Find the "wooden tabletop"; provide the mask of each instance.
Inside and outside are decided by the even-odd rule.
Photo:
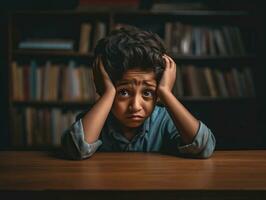
[[[212,157],[208,159],[191,159],[181,158],[167,155],[148,153],[97,153],[87,160],[78,161],[66,160],[48,152],[38,151],[0,151],[0,190],[27,190],[31,191],[50,190],[124,190],[128,191],[141,190],[242,190],[266,190],[266,150],[251,150],[249,151],[216,151]]]

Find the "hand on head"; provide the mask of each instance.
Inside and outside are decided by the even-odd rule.
[[[95,60],[93,66],[93,70],[94,80],[97,92],[101,95],[102,95],[106,92],[111,91],[115,91],[115,87],[110,78],[107,72],[106,71],[101,58],[99,55]]]

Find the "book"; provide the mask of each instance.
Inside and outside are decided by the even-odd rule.
[[[208,43],[209,55],[213,56],[217,55],[217,51],[214,39],[214,33],[212,29],[208,29]]]
[[[134,10],[138,9],[140,2],[140,0],[99,0],[79,0],[77,9],[80,10],[103,10],[107,11],[108,10],[121,9]]]
[[[214,29],[213,31],[213,35],[215,43],[217,47],[219,54],[220,55],[228,55],[228,54],[225,44],[224,38],[220,29]]]
[[[29,99],[34,100],[36,99],[36,95],[37,87],[36,89],[37,83],[36,85],[37,78],[36,80],[37,74],[37,64],[35,60],[32,60],[30,63],[30,78],[29,83],[30,81],[29,85],[30,89]]]
[[[66,81],[64,85],[66,86],[65,91],[64,100],[69,101],[71,101],[73,96],[73,92],[75,88],[74,89],[73,79],[74,69],[76,66],[76,62],[72,60],[70,60],[67,67],[66,68],[66,74],[65,81]]]
[[[170,51],[172,45],[172,41],[170,40],[172,40],[172,36],[170,35],[172,35],[173,23],[171,22],[166,22],[164,28],[164,38],[165,46],[168,51]]]
[[[80,36],[79,47],[79,52],[81,53],[85,53],[89,52],[91,44],[91,35],[92,27],[91,23],[87,22],[85,22],[81,24]]]
[[[198,82],[197,74],[197,70],[195,66],[193,65],[188,65],[184,67],[183,68],[183,76],[185,87],[185,95],[188,96],[196,97],[201,96],[201,94]]]
[[[184,25],[184,30],[183,37],[181,41],[180,46],[182,54],[187,55],[193,54],[192,53],[192,26],[190,25]]]
[[[104,22],[98,21],[97,21],[94,28],[93,39],[93,49],[95,48],[97,44],[100,39],[106,36],[107,32],[106,24]]]
[[[244,95],[243,88],[241,86],[239,74],[239,72],[235,67],[233,68],[232,68],[231,72],[233,77],[233,81],[236,88],[236,92],[238,97],[243,97]]]
[[[73,40],[61,39],[27,39],[27,40],[19,42],[18,47],[20,49],[30,49],[51,50],[73,50],[74,48],[74,42]]]
[[[23,100],[29,100],[30,98],[30,76],[29,72],[30,74],[29,66],[22,66],[23,76]]]
[[[19,90],[18,95],[19,98],[17,99],[21,101],[25,100],[24,90],[24,86],[25,82],[24,84],[23,68],[22,66],[18,65],[17,69],[18,71],[18,92]]]
[[[34,119],[32,117],[32,109],[34,109],[29,107],[25,109],[26,122],[25,126],[27,127],[25,127],[26,131],[26,145],[31,146],[33,145],[33,125],[32,123]]]
[[[204,69],[202,67],[198,67],[196,71],[197,71],[197,82],[199,86],[199,90],[200,96],[210,96],[210,91],[208,87],[208,84],[206,78],[204,74]]]
[[[50,61],[46,61],[45,68],[44,66],[43,79],[43,89],[42,100],[49,101],[50,99],[49,92],[50,94],[50,86],[51,88],[50,84],[51,76],[50,77],[51,73],[51,63]]]
[[[71,76],[72,74],[72,87],[71,87],[72,89],[71,94],[72,94],[70,98],[73,101],[80,101],[82,100],[81,85],[80,78],[81,80],[80,73],[80,67],[77,67],[73,68],[73,70]]]
[[[158,12],[166,12],[180,10],[198,10],[205,9],[207,8],[205,4],[201,2],[185,2],[171,1],[155,0],[152,5],[151,7],[151,11]]]
[[[11,64],[12,76],[12,99],[14,100],[18,100],[20,99],[19,94],[19,76],[17,62],[13,61]]]
[[[215,81],[216,82],[219,93],[219,96],[222,97],[227,97],[229,96],[225,81],[224,76],[221,70],[217,69],[214,69],[214,73]]]
[[[216,97],[218,96],[218,92],[215,84],[213,75],[212,70],[208,67],[204,67],[203,69],[203,73],[205,77],[207,84],[207,88],[208,86],[209,93],[211,97]]]
[[[232,41],[233,39],[230,33],[230,30],[228,26],[222,26],[222,29],[221,29],[224,36],[224,40],[227,47],[228,53],[230,55],[235,55],[236,52],[234,50],[233,41]]]
[[[208,41],[209,43],[208,38],[209,40],[208,35],[208,28],[206,27],[202,27],[201,30],[201,48],[200,46],[201,50],[201,55],[207,55],[208,53]]]
[[[181,43],[183,36],[183,25],[179,22],[174,22],[173,24],[172,22],[171,39],[170,49],[173,54],[182,54],[181,49]]]
[[[242,40],[242,35],[240,31],[239,27],[233,27],[233,30],[232,30],[235,34],[236,38],[235,36],[236,42],[237,47],[238,45],[238,51],[240,55],[245,55],[246,53],[246,51],[243,39]]]
[[[226,70],[224,73],[225,81],[227,89],[228,92],[230,97],[237,97],[237,92],[235,83],[233,79],[233,75],[231,70]]]

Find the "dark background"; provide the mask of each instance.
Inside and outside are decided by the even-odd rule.
[[[26,10],[56,10],[75,9],[78,4],[78,0],[45,0],[41,1],[33,0],[1,0],[0,3],[0,89],[1,93],[0,116],[0,149],[5,149],[9,147],[8,133],[8,120],[7,116],[8,112],[8,96],[9,90],[7,82],[8,58],[8,26],[7,15],[9,11]],[[221,10],[221,9],[230,10],[230,9],[249,10],[261,16],[259,22],[254,22],[259,24],[261,32],[260,37],[260,43],[257,47],[259,53],[258,58],[259,67],[258,67],[256,72],[259,76],[258,80],[255,80],[259,87],[257,97],[258,107],[256,111],[258,114],[258,125],[257,130],[262,137],[260,142],[258,143],[257,148],[266,148],[266,135],[264,125],[266,121],[266,105],[265,90],[264,86],[266,86],[266,78],[265,46],[266,42],[265,41],[266,34],[265,33],[265,6],[263,6],[263,1],[255,0],[216,0],[204,0],[203,2],[209,5],[211,8]],[[151,0],[144,0],[139,3],[142,10],[150,7],[152,2]],[[212,116],[213,120],[223,120],[219,118],[219,112],[216,112],[216,115]],[[194,0],[185,1],[183,0],[179,2],[199,2]],[[251,131],[250,134],[252,138],[255,133]],[[210,105],[208,109],[212,109],[212,105]],[[246,148],[251,148],[248,144]],[[229,109],[227,113],[231,113]]]

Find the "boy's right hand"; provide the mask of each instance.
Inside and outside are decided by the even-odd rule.
[[[114,94],[116,90],[113,83],[112,82],[104,67],[104,66],[100,57],[97,57],[94,62],[93,67],[93,73],[95,86],[98,93],[102,96],[104,93],[109,92],[114,92]]]

